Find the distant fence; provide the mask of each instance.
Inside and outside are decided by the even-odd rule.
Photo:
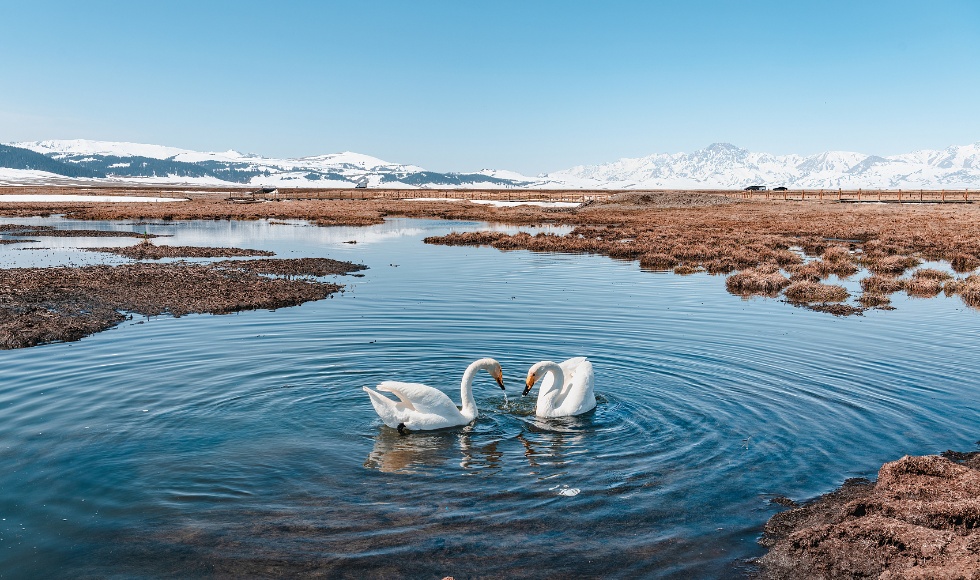
[[[854,190],[832,189],[801,189],[781,191],[718,191],[728,197],[742,199],[758,199],[792,201],[822,200],[845,202],[887,202],[910,203],[962,203],[980,201],[980,191],[945,189],[938,190],[932,189],[894,189],[858,189]]]
[[[240,201],[253,200],[368,200],[437,199],[505,201],[554,201],[582,203],[605,200],[620,192],[610,191],[535,190],[455,190],[401,189],[393,190],[371,189],[315,189],[297,188],[295,189],[280,189],[274,192],[235,193],[231,199]]]
[[[362,200],[445,199],[507,201],[555,201],[584,203],[592,201],[604,201],[624,191],[529,190],[409,189],[280,189],[273,193],[256,192],[251,194],[236,194],[235,200]],[[736,199],[782,201],[890,202],[913,203],[971,203],[980,200],[980,191],[944,189],[891,190],[887,189],[797,189],[782,191],[706,190],[630,190],[627,193],[690,193],[719,195]]]

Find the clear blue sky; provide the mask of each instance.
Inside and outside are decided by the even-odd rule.
[[[883,155],[980,141],[980,0],[753,1],[749,0],[605,1],[242,1],[92,2],[0,0],[0,141],[76,138],[145,142],[202,150],[235,149],[272,156],[298,156],[350,150],[442,171],[508,168],[529,174],[659,152],[691,151],[722,140],[756,151],[808,154],[836,148]]]

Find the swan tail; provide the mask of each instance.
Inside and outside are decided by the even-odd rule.
[[[373,407],[383,422],[389,427],[396,428],[401,424],[405,422],[398,409],[396,402],[366,386],[361,388],[369,395]]]

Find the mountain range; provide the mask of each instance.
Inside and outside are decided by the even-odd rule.
[[[885,188],[890,189],[949,189],[980,188],[980,142],[938,150],[925,150],[885,157],[853,152],[831,151],[808,156],[750,152],[730,144],[716,143],[692,153],[656,154],[530,176],[510,171],[487,169],[465,173],[428,171],[418,166],[387,162],[367,155],[347,152],[298,158],[271,158],[234,151],[202,152],[155,145],[77,139],[11,143],[0,146],[0,184],[46,184],[115,183],[127,184],[349,188],[360,182],[370,187],[391,188],[518,188],[555,189],[727,189],[758,185],[819,189]]]

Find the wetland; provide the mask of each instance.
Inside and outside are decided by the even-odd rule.
[[[847,478],[874,478],[883,464],[903,456],[971,448],[977,439],[977,313],[970,300],[978,254],[975,207],[750,203],[652,195],[575,208],[495,208],[460,202],[285,202],[237,206],[212,197],[170,205],[5,206],[4,231],[31,231],[21,242],[0,244],[0,267],[62,282],[38,287],[86,289],[76,274],[95,267],[112,288],[132,284],[107,272],[132,269],[139,279],[176,283],[175,269],[314,286],[336,299],[253,305],[221,317],[167,303],[147,312],[128,302],[103,303],[124,319],[81,339],[0,352],[0,457],[7,469],[0,473],[0,558],[12,575],[163,576],[383,575],[393,577],[569,576],[740,577],[755,573],[766,522],[787,507],[835,489]],[[463,367],[484,355],[502,363],[507,399],[485,376],[473,389],[482,415],[469,427],[402,437],[382,425],[359,387],[393,379],[432,384],[456,398]],[[594,361],[599,405],[585,416],[555,420],[534,418],[533,401],[519,397],[523,374],[536,361],[582,355]],[[213,249],[140,256],[103,250],[141,245]],[[222,292],[149,292],[155,296],[209,299]],[[43,236],[45,229],[119,232],[107,235]],[[226,259],[220,248],[237,248],[275,255]],[[833,304],[859,310],[860,316],[832,316]],[[368,266],[362,272],[304,259]],[[25,281],[13,278],[4,288],[27,288]]]

